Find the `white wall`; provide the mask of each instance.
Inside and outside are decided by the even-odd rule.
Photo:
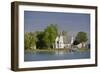
[[[10,61],[11,57],[10,58],[11,50],[11,45],[10,47],[11,43],[11,37],[10,39],[11,35],[10,37],[11,33],[11,16],[10,7],[11,9],[10,3],[15,0],[0,0],[0,73],[14,73],[14,72],[10,70],[10,63],[11,59]],[[46,73],[67,73],[65,72],[70,73],[87,73],[85,72],[92,73],[99,73],[100,71],[100,66],[96,67],[81,68],[65,69],[50,70],[46,70],[34,71],[34,73],[43,73],[41,72]],[[100,13],[100,6],[99,4],[100,0],[21,0],[24,1],[30,1],[39,2],[58,3],[67,4],[71,4],[86,5],[91,5],[95,6],[99,5],[99,12],[97,13]],[[33,73],[33,71],[26,71],[25,73]],[[98,37],[100,37],[100,33],[98,33]],[[100,50],[100,46],[97,47],[99,47],[98,50],[99,52]],[[100,38],[98,38],[99,41],[98,42],[100,43]],[[100,64],[100,57],[99,59],[99,66]],[[98,27],[99,29],[100,27],[100,25],[98,25]],[[100,17],[97,18],[100,20]],[[98,55],[100,56],[100,52]],[[97,15],[100,16],[100,14]],[[100,29],[99,30],[97,31],[100,31]],[[98,24],[100,23],[100,22],[98,23]],[[21,72],[23,73],[25,72]]]

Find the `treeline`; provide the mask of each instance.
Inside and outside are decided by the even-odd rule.
[[[33,33],[34,32],[26,32],[24,35],[25,41],[24,39],[24,43],[25,47],[24,45],[25,49],[36,49],[34,48],[42,49],[46,48],[47,49],[55,47],[54,46],[55,40],[58,34],[58,29],[57,24],[53,25],[55,24],[51,24],[45,28],[44,31],[37,31]]]
[[[43,31],[28,32],[25,32],[24,35],[24,47],[26,50],[29,49],[27,50],[31,49],[29,50],[33,49],[37,49],[35,48],[40,49],[54,49],[55,45],[55,41],[56,37],[60,34],[58,34],[58,29],[57,24],[50,24],[50,25],[46,27]],[[77,44],[86,42],[88,40],[87,35],[87,33],[83,32],[78,32],[76,36],[72,45],[77,45]],[[66,34],[67,36],[67,33],[63,31],[62,34],[62,35],[66,36],[67,38]],[[68,40],[63,40],[66,41]]]

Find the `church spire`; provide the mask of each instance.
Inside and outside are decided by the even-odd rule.
[[[71,44],[73,44],[74,40],[72,36],[71,40]]]

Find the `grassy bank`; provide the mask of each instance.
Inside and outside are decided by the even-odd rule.
[[[35,52],[33,51],[42,52],[40,51],[46,52],[50,52],[59,51],[63,51],[70,52],[72,50],[68,48],[61,49],[63,48],[59,49],[61,48],[57,49],[53,48],[55,49],[34,49],[32,50],[28,49],[30,50],[25,50],[25,52]],[[82,52],[90,50],[87,48],[79,48],[75,51]]]
[[[78,48],[78,51],[81,52],[88,51],[90,49],[86,48]]]
[[[28,50],[24,50],[28,52],[37,51],[48,51],[46,52],[53,51],[68,51],[70,49],[66,48],[62,49],[57,49],[53,48],[55,49],[40,49]]]

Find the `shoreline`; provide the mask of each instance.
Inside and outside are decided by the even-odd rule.
[[[32,52],[37,51],[48,51],[46,52],[51,51],[68,51],[70,49],[36,49],[32,50],[25,50],[25,52],[31,52],[34,51]]]
[[[82,52],[90,50],[91,49],[85,48],[79,48],[76,50],[72,50],[68,48],[63,48],[65,49],[39,49],[29,50],[25,50],[25,52],[48,52],[61,51],[67,51],[65,52],[75,51]]]

